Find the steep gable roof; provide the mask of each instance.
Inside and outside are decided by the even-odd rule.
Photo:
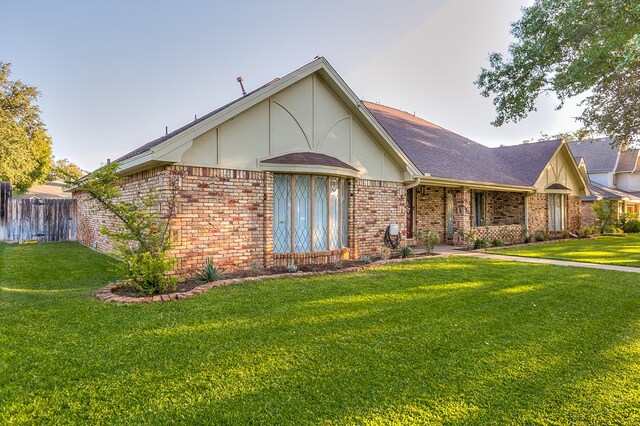
[[[583,157],[588,171],[591,173],[603,173],[614,172],[615,169],[619,151],[617,147],[612,147],[610,138],[601,138],[599,139],[567,142],[574,157]]]
[[[331,66],[324,57],[320,57],[281,78],[276,79],[241,97],[162,137],[156,139],[132,151],[116,160],[120,165],[120,172],[125,174],[157,165],[179,161],[181,152],[192,142],[194,138],[235,117],[243,112],[312,74],[320,76],[329,89],[333,90],[339,100],[343,102],[352,115],[357,118],[367,132],[373,136],[388,156],[398,164],[405,164],[406,172],[411,176],[416,176],[420,173],[411,160],[407,158],[397,144],[384,130],[344,81]]]
[[[533,186],[549,161],[562,143],[561,139],[548,141],[495,148],[485,146],[404,111],[365,101],[365,105],[393,138],[400,147],[422,172],[435,177],[501,184],[506,185]]]
[[[636,170],[636,166],[640,149],[629,149],[620,152],[620,157],[616,168],[616,172],[632,172]]]

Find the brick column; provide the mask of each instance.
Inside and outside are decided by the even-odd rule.
[[[273,250],[273,173],[265,171],[263,181],[263,225],[264,235],[263,239],[264,243],[264,267],[269,268],[273,266],[274,259]]]
[[[467,188],[461,188],[455,192],[454,207],[454,234],[453,241],[454,245],[463,245],[462,234],[468,232],[471,228],[471,191]]]

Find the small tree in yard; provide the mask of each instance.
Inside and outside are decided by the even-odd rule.
[[[117,175],[118,163],[111,163],[80,179],[74,179],[68,176],[67,183],[76,190],[84,192],[117,218],[117,223],[114,229],[108,229],[105,225],[100,229],[101,233],[109,237],[114,243],[116,255],[122,262],[122,271],[126,279],[138,290],[146,294],[157,294],[175,288],[178,278],[167,275],[175,264],[175,259],[168,255],[170,244],[169,234],[170,230],[170,221],[174,214],[179,176],[173,176],[171,183],[171,192],[168,198],[165,218],[160,217],[160,205],[157,194],[153,192],[140,197],[135,202],[123,201],[120,187],[125,179]]]
[[[609,202],[604,200],[599,200],[593,203],[593,210],[596,217],[598,221],[599,226],[602,233],[606,232],[611,229],[614,221],[614,216]]]

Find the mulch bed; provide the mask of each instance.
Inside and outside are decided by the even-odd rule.
[[[299,265],[297,272],[288,272],[286,267],[276,267],[262,270],[240,271],[235,273],[225,274],[225,279],[204,284],[192,279],[186,280],[177,284],[177,289],[169,293],[147,296],[130,286],[114,283],[108,285],[95,292],[95,296],[102,301],[113,303],[130,304],[161,302],[184,299],[199,295],[211,288],[243,282],[289,277],[303,277],[319,275],[360,271],[367,268],[380,265],[424,258],[432,255],[419,255],[408,258],[396,257],[384,260],[379,260],[366,264],[356,261],[344,261],[334,264],[312,265]]]

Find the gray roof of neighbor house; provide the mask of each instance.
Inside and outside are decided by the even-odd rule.
[[[616,172],[631,172],[635,171],[638,158],[639,149],[629,149],[620,152],[620,157],[616,168]]]
[[[616,167],[616,163],[618,156],[618,148],[611,145],[612,140],[609,138],[601,138],[599,139],[567,142],[574,158],[583,157],[589,173],[602,173],[613,172]]]
[[[619,200],[624,199],[634,201],[640,201],[640,198],[637,193],[632,193],[624,191],[614,188],[606,187],[600,184],[593,182],[589,182],[588,187],[590,192],[590,196],[583,196],[580,198],[584,201],[595,201],[599,199],[612,200]]]
[[[366,106],[405,153],[423,173],[436,177],[519,186],[533,186],[547,164],[562,142],[560,139],[548,141],[495,148],[487,147],[406,112],[365,101]]]
[[[58,180],[43,184],[32,185],[27,192],[19,195],[14,193],[13,198],[27,199],[35,197],[42,199],[67,199],[72,197],[71,192],[65,192],[65,182]]]

